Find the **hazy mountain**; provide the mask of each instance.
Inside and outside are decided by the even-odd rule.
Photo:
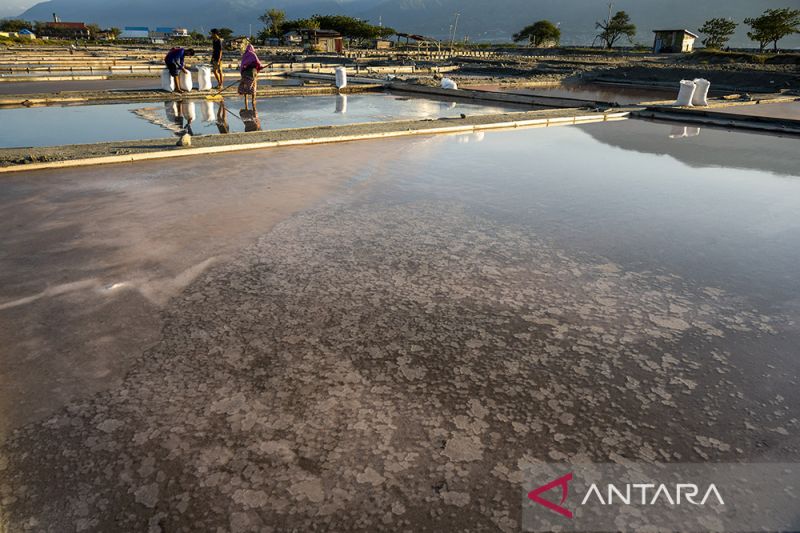
[[[274,7],[285,10],[290,18],[309,16],[316,13],[352,13],[366,11],[376,0],[144,0],[130,1],[126,0],[52,0],[39,3],[22,13],[21,18],[35,20],[51,20],[54,12],[64,21],[96,22],[102,26],[175,26],[196,29],[227,26],[246,34],[251,24],[254,32],[262,25],[257,18],[269,8]]]
[[[23,13],[22,18],[48,21],[54,11],[64,20],[79,20],[109,26],[141,25],[182,26],[192,29],[207,29],[213,26],[227,26],[246,33],[252,23],[254,32],[260,25],[257,17],[269,7],[283,8],[290,18],[308,16],[315,13],[341,13],[369,19],[402,31],[446,38],[458,12],[457,38],[468,36],[472,40],[508,40],[513,33],[528,23],[545,18],[561,24],[564,44],[590,44],[595,34],[593,22],[607,16],[606,0],[253,0],[136,0],[51,0],[37,4]],[[786,7],[798,0],[615,0],[613,10],[626,10],[639,28],[638,41],[650,43],[652,30],[658,28],[686,28],[695,31],[706,19],[717,16],[730,17],[738,21],[757,15],[767,8]],[[741,25],[732,45],[753,46],[745,36],[746,30]],[[800,37],[795,36],[782,42],[787,47],[800,47]]]

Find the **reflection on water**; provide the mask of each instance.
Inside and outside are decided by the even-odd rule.
[[[800,101],[793,102],[771,103],[766,103],[750,105],[734,106],[725,107],[713,110],[716,112],[732,114],[739,114],[764,117],[796,120],[800,120]]]
[[[679,127],[687,136],[670,140],[671,124],[635,120],[523,131],[487,132],[480,143],[471,135],[430,137],[416,144],[412,153],[398,165],[403,178],[395,192],[409,201],[425,201],[436,198],[471,207],[483,216],[490,216],[559,242],[560,246],[598,253],[619,263],[646,269],[666,268],[671,272],[736,291],[766,306],[777,306],[800,313],[800,280],[796,274],[800,258],[800,167],[796,163],[796,139],[706,128],[701,133],[689,125]]]
[[[626,120],[622,127],[604,128],[586,128],[586,132],[594,138],[609,147],[622,148],[630,152],[663,155],[678,159],[685,164],[697,168],[711,167],[745,169],[773,172],[777,174],[797,176],[799,167],[793,146],[797,144],[796,138],[705,127],[700,135],[700,128],[672,123],[640,120]]]
[[[691,137],[695,137],[700,135],[700,127],[680,126],[672,126],[669,133],[668,137],[671,139],[677,139]]]
[[[618,86],[586,83],[588,84],[560,84],[542,87],[510,87],[498,85],[479,85],[467,87],[473,89],[550,97],[558,97],[605,102],[611,102],[623,105],[654,101],[673,100],[677,94],[677,87],[673,90]]]
[[[398,97],[389,93],[369,93],[371,94],[263,98],[258,100],[257,111],[246,110],[242,98],[230,98],[218,101],[200,99],[154,103],[134,103],[43,107],[0,110],[0,119],[5,127],[0,133],[0,147],[44,146],[161,138],[167,133],[201,135],[334,125],[409,119],[434,119],[467,115],[503,113],[522,109],[514,106],[483,105],[414,97]]]
[[[335,113],[341,114],[345,114],[347,111],[348,96],[345,94],[337,95]]]

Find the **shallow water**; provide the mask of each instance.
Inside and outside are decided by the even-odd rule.
[[[800,100],[794,102],[774,103],[734,106],[714,109],[715,112],[773,118],[780,118],[796,120],[800,120]]]
[[[242,98],[227,98],[224,103],[202,99],[178,101],[4,109],[0,111],[0,121],[4,126],[0,134],[0,147],[50,146],[55,145],[161,138],[187,130],[196,135],[334,125],[406,119],[436,119],[444,117],[457,117],[462,113],[470,115],[500,113],[520,108],[499,106],[489,106],[449,101],[371,93],[367,94],[303,97],[275,97],[258,99],[257,114],[244,109]]]
[[[797,462],[798,454],[800,307],[800,169],[795,165],[796,139],[635,120],[574,126],[296,147],[96,167],[30,172],[3,178],[0,201],[0,346],[0,423],[15,428],[2,447],[6,521],[15,532],[30,524],[59,531],[76,529],[91,515],[98,530],[138,530],[160,509],[162,530],[230,528],[231,516],[297,530],[386,530],[392,504],[407,521],[392,529],[461,531],[473,528],[517,530],[522,466],[536,461]],[[372,499],[362,498],[366,483],[377,488]],[[334,505],[335,512],[321,517],[319,505]]]
[[[627,266],[645,269],[663,268],[708,284],[719,285],[765,304],[800,311],[800,277],[795,273],[800,262],[800,165],[796,165],[796,138],[736,132],[678,124],[630,120],[561,128],[429,138],[398,166],[395,194],[409,194],[409,198],[451,200],[499,220],[556,240],[561,246],[601,254]]]
[[[595,84],[562,84],[553,86],[539,87],[506,87],[498,85],[481,85],[471,86],[466,88],[531,95],[572,98],[592,101],[618,103],[622,105],[653,101],[660,101],[674,99],[677,94],[677,89],[673,91],[661,89],[653,89]]]

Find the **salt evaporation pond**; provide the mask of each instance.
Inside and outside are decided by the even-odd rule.
[[[11,357],[3,371],[10,385],[0,392],[0,418],[26,425],[47,397],[76,397],[97,374],[94,387],[106,387],[107,377],[94,371],[96,360],[122,373],[125,348],[150,338],[130,329],[142,300],[139,289],[111,290],[119,282],[161,287],[180,274],[217,257],[223,267],[237,251],[260,238],[260,263],[236,260],[230,270],[252,267],[245,282],[238,276],[230,292],[249,297],[238,318],[250,327],[276,321],[276,337],[323,339],[330,353],[355,365],[369,380],[410,396],[393,403],[398,410],[421,403],[439,425],[465,413],[467,393],[526,428],[535,420],[543,429],[488,448],[471,481],[485,479],[485,472],[511,452],[546,457],[550,449],[570,456],[590,450],[650,461],[653,448],[685,461],[702,459],[701,452],[722,460],[796,459],[800,329],[800,168],[796,163],[797,139],[675,124],[630,120],[577,126],[407,138],[273,149],[118,165],[28,172],[3,178],[0,201],[0,303],[9,305],[0,339]],[[311,197],[314,207],[285,219],[273,233],[260,230],[276,212],[267,202],[282,195],[283,182],[300,184],[286,199]],[[412,356],[427,373],[410,387],[387,348]],[[252,312],[295,293],[307,299],[307,306],[281,307],[263,319]],[[90,284],[71,293],[52,292],[30,303],[28,297],[46,289],[79,282]],[[200,324],[222,323],[228,337],[236,322],[223,313]],[[556,384],[560,403],[555,415],[547,403]],[[433,448],[425,432],[416,450]],[[335,186],[320,203],[321,183]],[[575,417],[575,424],[558,421],[561,411]],[[194,283],[191,294],[204,294],[203,282]],[[725,448],[703,445],[716,438]],[[408,495],[420,491],[415,479]],[[257,279],[273,285],[249,286]]]
[[[549,86],[533,87],[525,87],[503,86],[496,84],[467,86],[463,87],[482,90],[549,97],[570,98],[603,102],[610,102],[622,105],[634,104],[644,102],[671,100],[677,96],[678,89],[677,84],[675,90],[665,89],[591,83],[584,84],[561,84]]]
[[[0,121],[5,125],[0,135],[0,147],[31,147],[161,138],[189,129],[195,135],[338,125],[408,119],[434,119],[466,115],[502,113],[521,108],[510,106],[490,106],[432,99],[401,96],[385,93],[300,97],[284,97],[262,98],[257,101],[258,115],[244,109],[242,98],[227,98],[224,103],[202,99],[190,99],[178,101],[22,108],[0,110]]]
[[[554,461],[615,461],[650,467],[655,463],[796,463],[800,457],[800,357],[800,175],[794,138],[633,120],[573,126],[385,139],[325,145],[297,146],[102,166],[24,172],[4,176],[0,190],[0,366],[0,439],[5,429],[2,476],[24,490],[24,497],[3,499],[11,532],[34,523],[62,531],[97,516],[96,531],[139,531],[156,512],[138,497],[150,485],[166,530],[228,530],[234,513],[256,523],[300,530],[400,529],[450,531],[499,529],[490,516],[518,516],[526,463]],[[402,523],[385,524],[386,510],[403,504]],[[311,501],[309,494],[328,496],[330,486],[340,500]],[[259,493],[257,509],[239,497]]]

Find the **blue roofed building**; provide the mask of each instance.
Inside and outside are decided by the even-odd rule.
[[[134,26],[125,26],[117,39],[124,40],[141,40],[150,41],[150,32],[148,27]]]
[[[150,32],[150,37],[153,39],[167,40],[167,39],[171,38],[175,28],[171,27],[157,27]]]

